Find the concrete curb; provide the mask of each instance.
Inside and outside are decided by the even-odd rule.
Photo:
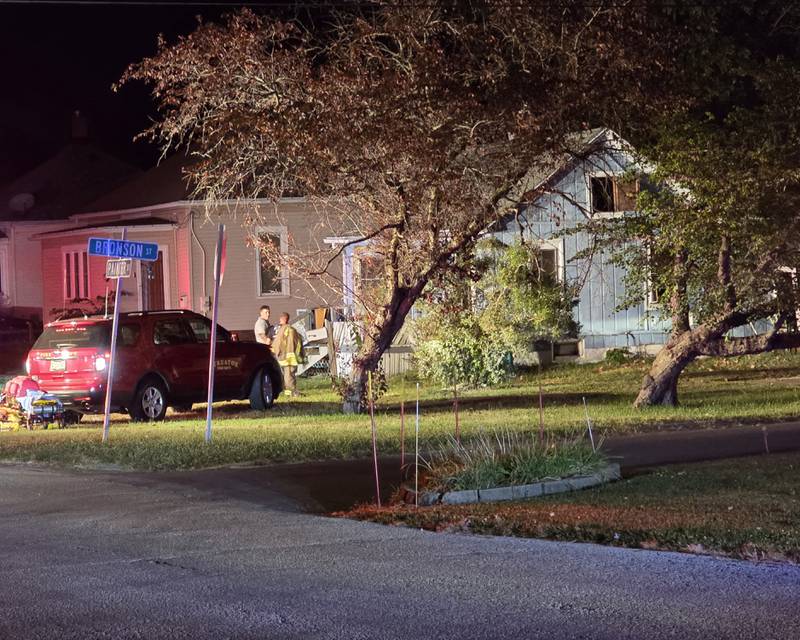
[[[437,504],[470,504],[474,503],[518,500],[579,490],[621,479],[620,464],[612,463],[593,474],[540,482],[531,484],[475,490],[454,491],[442,493],[430,492],[420,492],[419,505],[424,506],[429,506]],[[414,490],[406,487],[405,497],[407,502],[414,503]]]

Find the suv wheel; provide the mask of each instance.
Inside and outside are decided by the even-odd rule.
[[[129,412],[132,418],[137,421],[158,421],[163,420],[166,414],[167,406],[167,401],[166,390],[163,384],[159,379],[151,378],[142,382],[139,386]]]
[[[274,393],[274,387],[270,371],[267,367],[263,367],[257,374],[253,381],[249,398],[251,409],[262,411],[271,408],[274,403],[275,398]]]

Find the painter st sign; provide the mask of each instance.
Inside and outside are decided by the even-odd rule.
[[[109,259],[106,264],[106,271],[105,278],[127,278],[131,277],[132,271],[132,261],[129,259]]]
[[[146,261],[156,261],[158,258],[158,243],[137,242],[122,240],[118,240],[107,238],[95,238],[93,237],[88,239],[88,255],[102,256],[110,258],[121,258],[134,259]]]

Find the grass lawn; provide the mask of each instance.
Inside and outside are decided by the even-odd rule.
[[[380,509],[366,505],[340,515],[389,524],[399,524],[429,530],[590,542],[628,547],[726,555],[737,558],[800,561],[800,453],[766,455],[704,463],[656,468],[653,472],[594,489],[519,502],[416,508],[404,505]]]
[[[0,431],[0,459],[49,461],[71,464],[111,463],[138,469],[192,468],[243,462],[289,461],[367,456],[371,452],[369,417],[341,415],[339,401],[325,377],[299,381],[304,397],[290,400],[281,399],[269,413],[251,412],[246,403],[226,403],[215,407],[214,437],[210,447],[203,442],[205,412],[201,404],[192,413],[172,415],[165,423],[147,425],[130,423],[125,416],[115,416],[108,446],[100,442],[101,419],[90,416],[78,427],[61,430],[21,432]],[[561,432],[584,430],[585,422],[582,398],[587,400],[590,415],[597,431],[608,433],[632,432],[664,428],[724,426],[794,419],[800,414],[800,354],[776,353],[729,360],[701,360],[682,377],[679,390],[682,406],[676,409],[660,408],[638,411],[630,407],[648,363],[559,365],[546,369],[542,375],[545,428]],[[462,436],[468,440],[483,431],[506,429],[514,431],[538,429],[538,376],[522,375],[497,388],[470,390],[460,399]],[[400,446],[399,402],[406,400],[406,448],[413,444],[413,402],[415,385],[411,380],[392,379],[388,393],[380,401],[376,412],[380,454],[398,453]],[[455,429],[450,393],[431,385],[421,385],[421,444],[424,449],[440,445]]]

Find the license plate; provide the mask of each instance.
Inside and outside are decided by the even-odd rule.
[[[65,360],[50,360],[50,371],[65,371]]]

